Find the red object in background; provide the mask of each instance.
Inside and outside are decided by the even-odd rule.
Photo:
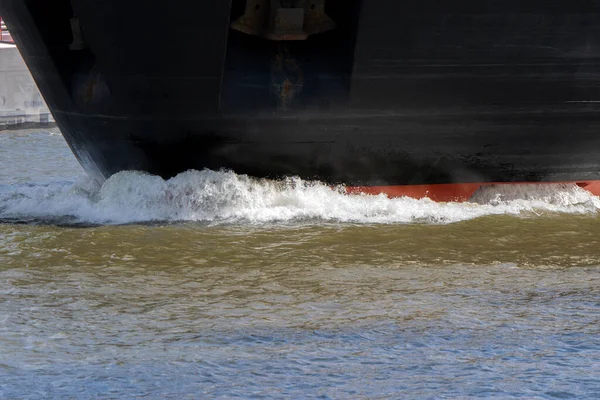
[[[0,42],[6,42],[13,43],[13,40],[2,19],[2,17],[0,17]]]

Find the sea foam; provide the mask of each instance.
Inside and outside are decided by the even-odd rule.
[[[169,180],[140,172],[123,172],[116,174],[100,185],[85,176],[75,182],[40,184],[14,184],[0,186],[0,221],[64,221],[93,224],[121,224],[160,221],[170,222],[187,221],[199,221],[211,223],[253,223],[311,221],[394,224],[411,223],[451,223],[491,215],[501,214],[531,216],[547,213],[596,213],[600,208],[600,199],[575,185],[555,184],[505,185],[481,188],[467,203],[437,203],[428,199],[390,198],[383,195],[347,195],[342,188],[295,178],[278,181],[256,179],[230,172],[205,170],[184,172]]]

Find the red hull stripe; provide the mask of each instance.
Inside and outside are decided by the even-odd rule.
[[[417,199],[426,198],[439,202],[462,201],[467,201],[481,186],[502,185],[541,184],[576,184],[596,196],[600,196],[600,181],[579,181],[575,182],[544,182],[502,183],[481,183],[447,184],[415,185],[381,186],[354,186],[346,188],[346,192],[350,194],[357,194],[361,193],[373,195],[385,194],[389,197],[401,197],[405,196]]]

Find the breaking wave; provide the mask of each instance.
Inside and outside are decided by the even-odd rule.
[[[67,221],[71,223],[98,224],[120,224],[162,221],[170,222],[187,221],[201,221],[211,223],[238,223],[290,222],[307,220],[358,223],[451,223],[491,215],[537,215],[545,213],[596,213],[600,208],[600,199],[574,185],[516,185],[481,188],[468,203],[437,203],[428,199],[388,198],[383,195],[347,195],[341,187],[331,187],[322,183],[306,181],[297,178],[280,181],[260,180],[229,172],[187,171],[169,180],[139,172],[123,172],[116,174],[100,186],[87,177],[75,182],[56,183],[41,185],[0,185],[0,221]]]

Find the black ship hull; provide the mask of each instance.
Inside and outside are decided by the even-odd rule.
[[[539,182],[592,181],[600,178],[600,1],[572,2],[564,0],[511,0],[401,1],[379,0],[327,1],[327,12],[338,25],[333,30],[298,41],[273,41],[231,30],[231,22],[243,13],[244,1],[230,0],[172,1],[0,0],[0,11],[66,139],[87,172],[102,179],[122,170],[144,170],[167,178],[189,169],[230,169],[238,173],[273,178],[292,176],[363,187],[494,182]],[[72,26],[76,19],[80,32]]]

